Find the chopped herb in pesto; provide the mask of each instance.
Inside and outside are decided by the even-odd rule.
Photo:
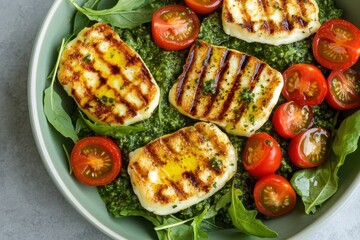
[[[266,141],[265,139],[265,143],[270,146],[273,146],[273,142],[271,140],[267,139]]]
[[[244,89],[241,94],[241,100],[246,103],[248,103],[253,102],[255,95],[251,90],[250,88],[246,88],[248,89]]]
[[[211,164],[211,168],[214,169],[220,169],[222,165],[222,161],[214,157],[210,159]]]
[[[109,104],[109,103],[111,104],[115,102],[115,99],[114,98],[110,98],[104,95],[102,97],[98,99],[102,104]]]
[[[86,63],[90,63],[92,60],[92,58],[90,54],[86,55],[83,59]]]
[[[215,80],[213,79],[209,80],[207,80],[203,82],[202,90],[202,94],[206,95],[210,93],[212,95],[214,95],[216,92]]]

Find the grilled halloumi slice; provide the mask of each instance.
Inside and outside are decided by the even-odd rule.
[[[192,118],[215,123],[225,129],[228,133],[243,136],[250,136],[266,122],[278,100],[284,83],[283,82],[282,74],[265,63],[254,57],[237,51],[228,49],[224,47],[211,45],[202,41],[193,45],[189,53],[183,72],[171,89],[169,93],[169,101],[181,113]]]
[[[222,17],[223,28],[226,33],[230,35],[249,42],[257,42],[275,45],[287,44],[301,40],[308,37],[317,31],[320,26],[319,17],[319,9],[316,0],[289,0],[285,1],[279,0],[223,0]]]
[[[74,40],[68,43],[61,57],[58,73],[58,78],[68,95],[72,97],[85,114],[93,121],[97,123],[117,126],[122,125],[129,125],[150,117],[153,111],[158,105],[160,97],[160,90],[153,77],[140,56],[126,44],[110,26],[104,23],[98,23],[90,27],[83,29]]]
[[[130,153],[129,158],[128,172],[130,176],[134,192],[138,197],[142,206],[149,211],[159,215],[165,215],[175,213],[199,202],[209,197],[224,186],[226,182],[232,178],[236,171],[237,167],[237,152],[229,140],[226,134],[219,129],[215,124],[200,122],[192,126],[183,128],[174,133],[163,136],[151,142],[145,146]]]

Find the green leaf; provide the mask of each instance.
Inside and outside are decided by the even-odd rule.
[[[323,204],[327,200],[334,195],[338,188],[338,176],[337,174],[339,169],[344,163],[346,156],[357,149],[360,135],[360,110],[344,120],[337,131],[333,142],[331,155],[326,163],[316,168],[306,169],[296,172],[291,179],[291,183],[298,195],[300,195],[305,207],[305,214],[316,213],[317,208]]]
[[[121,28],[133,28],[147,22],[150,22],[155,9],[152,8],[150,4],[153,1],[149,0],[139,0],[135,1],[131,0],[118,0],[117,4],[113,7],[108,9],[100,10],[93,10],[92,8],[84,6],[85,7],[81,7],[73,0],[69,0],[71,4],[73,4],[77,10],[87,16],[89,20],[100,22],[105,22],[113,26]]]
[[[50,124],[61,134],[67,138],[71,138],[75,143],[78,139],[77,133],[75,130],[72,121],[70,117],[64,109],[62,105],[62,100],[58,93],[54,89],[54,83],[56,79],[58,66],[59,66],[61,55],[64,49],[66,44],[69,40],[69,38],[64,38],[62,41],[57,60],[54,68],[52,72],[51,81],[50,85],[44,92],[44,102],[43,106],[45,115]]]
[[[159,225],[155,227],[155,229],[158,235],[159,239],[166,240],[183,240],[192,239],[192,231],[193,233],[192,227],[186,224],[188,222],[193,220],[193,218],[182,220],[171,215],[169,216],[164,216],[162,221],[162,225]]]
[[[105,124],[100,124],[94,123],[84,117],[84,115],[79,109],[80,115],[82,119],[88,127],[96,133],[100,135],[110,136],[115,138],[119,138],[125,135],[128,135],[137,132],[145,131],[147,129],[146,128],[140,125],[134,126],[113,126]]]
[[[358,141],[360,134],[360,110],[359,110],[344,120],[337,131],[332,147],[333,150],[336,155],[340,157],[341,161],[340,164],[342,165],[345,157],[349,154],[356,151],[356,150],[358,146]]]
[[[338,185],[338,181],[336,166],[336,160],[329,160],[324,164],[316,168],[305,169],[296,172],[291,179],[291,183],[297,193],[301,196],[303,203],[305,206],[305,214],[316,213],[316,207],[319,206],[329,198],[337,191]]]
[[[73,30],[73,35],[75,35],[79,32],[86,27],[90,25],[91,20],[85,15],[79,11],[75,14]],[[98,5],[101,0],[89,0],[82,6],[85,8],[95,9]]]
[[[65,137],[70,138],[75,142],[79,139],[73,125],[70,117],[62,107],[62,100],[58,93],[53,90],[52,86],[45,89],[44,101],[44,112],[50,124],[61,134]]]
[[[234,226],[242,231],[243,233],[259,237],[265,237],[272,238],[277,237],[278,234],[270,229],[265,225],[260,220],[256,219],[257,211],[255,210],[247,210],[242,203],[239,197],[242,193],[239,189],[235,189],[233,184],[231,195],[231,199],[232,199],[230,207],[228,211],[232,220]]]
[[[209,208],[205,208],[203,212],[200,215],[196,216],[191,224],[191,226],[193,229],[193,239],[195,240],[199,240],[201,238],[207,238],[208,236],[205,232],[201,230],[201,224],[205,217],[207,213],[208,209]]]

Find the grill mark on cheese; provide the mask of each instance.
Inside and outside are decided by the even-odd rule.
[[[200,71],[200,75],[195,87],[195,94],[189,111],[194,114],[196,114],[196,112],[194,112],[196,109],[196,105],[198,101],[199,100],[195,97],[199,95],[201,90],[200,90],[203,85],[204,80],[204,76],[206,72],[208,67],[209,61],[212,55],[212,47],[210,46],[207,51],[206,56],[206,57],[204,60],[203,66]]]
[[[219,86],[220,86],[222,81],[224,81],[224,73],[225,75],[228,70],[229,66],[228,58],[229,56],[229,52],[226,52],[224,59],[224,60],[219,67],[219,73],[216,77],[215,82],[215,90],[216,88],[215,94],[211,95],[210,99],[207,104],[206,108],[202,116],[203,117],[207,117],[213,107],[214,103],[217,101],[219,101],[219,96],[221,93]]]
[[[60,82],[84,112],[92,120],[113,125],[128,125],[141,120],[143,116],[147,119],[154,110],[158,103],[160,91],[155,81],[138,54],[128,47],[111,28],[111,27],[103,23],[98,23],[89,28],[86,28],[79,33],[76,39],[69,43],[62,56],[58,77]],[[104,102],[101,96],[104,96],[106,101],[110,99],[111,102]]]
[[[176,98],[176,102],[181,105],[181,103],[183,92],[183,87],[186,82],[187,78],[186,79],[186,74],[182,74],[180,77],[179,83],[178,86],[177,94]],[[192,48],[189,53],[188,60],[189,58],[189,62],[192,62],[194,58],[195,51],[196,50]],[[188,64],[188,61],[187,61],[184,67],[184,69],[187,69],[183,72],[187,72],[191,68],[191,64]]]
[[[213,124],[200,122],[193,126],[184,128],[179,130],[174,133],[161,137],[136,150],[129,155],[129,161],[128,170],[134,191],[139,198],[140,202],[145,209],[160,215],[165,215],[177,212],[192,205],[197,203],[213,194],[224,186],[227,181],[235,174],[237,167],[237,156],[236,151],[226,135],[217,127]],[[222,164],[218,169],[213,167],[211,163],[211,157],[217,157]]]
[[[224,31],[229,34],[249,42],[255,41],[270,44],[277,45],[289,43],[297,41],[309,36],[313,33],[321,26],[318,17],[319,10],[315,0],[244,0],[240,1],[236,0],[224,0],[222,16]]]
[[[253,26],[251,20],[251,16],[248,12],[246,7],[244,6],[246,5],[241,5],[240,10],[244,16],[243,23],[240,24],[241,27],[246,29],[250,32],[253,32]]]
[[[265,63],[254,57],[234,50],[230,50],[224,47],[214,46],[201,41],[192,46],[191,52],[181,75],[170,91],[169,96],[170,103],[176,107],[180,112],[192,118],[215,123],[224,128],[232,133],[245,136],[249,136],[253,132],[260,128],[269,116],[279,97],[283,83],[282,75]],[[211,78],[212,91],[206,92],[200,91]]]
[[[242,55],[235,79],[235,81],[233,81],[233,85],[225,101],[224,106],[219,115],[217,119],[221,121],[224,117],[230,106],[230,105],[234,99],[235,94],[239,89],[241,86],[241,77],[245,68],[246,65],[249,59],[247,55]]]

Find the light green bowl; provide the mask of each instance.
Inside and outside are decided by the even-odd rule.
[[[134,240],[157,239],[151,224],[140,218],[129,218],[115,219],[108,214],[105,206],[94,187],[87,187],[77,182],[74,177],[69,175],[68,165],[62,145],[65,141],[48,123],[43,111],[43,91],[49,83],[47,77],[51,71],[56,59],[61,40],[65,36],[71,31],[71,20],[75,10],[66,0],[55,0],[39,32],[33,51],[29,75],[28,90],[30,117],[33,131],[40,154],[47,169],[53,180],[62,193],[74,207],[78,211],[95,226],[109,236],[115,239],[129,239]],[[280,218],[267,221],[267,225],[279,233],[279,239],[285,239],[291,237],[298,239],[307,239],[309,234],[341,208],[346,201],[360,184],[360,148],[355,154],[351,154],[340,171],[339,191],[329,200],[313,215],[306,215],[300,200],[292,214]],[[345,10],[345,18],[360,27],[360,20],[358,11],[360,7],[360,1],[346,0],[338,0],[338,6]],[[243,235],[235,230],[224,230],[209,233],[209,239],[255,239],[249,236]]]

